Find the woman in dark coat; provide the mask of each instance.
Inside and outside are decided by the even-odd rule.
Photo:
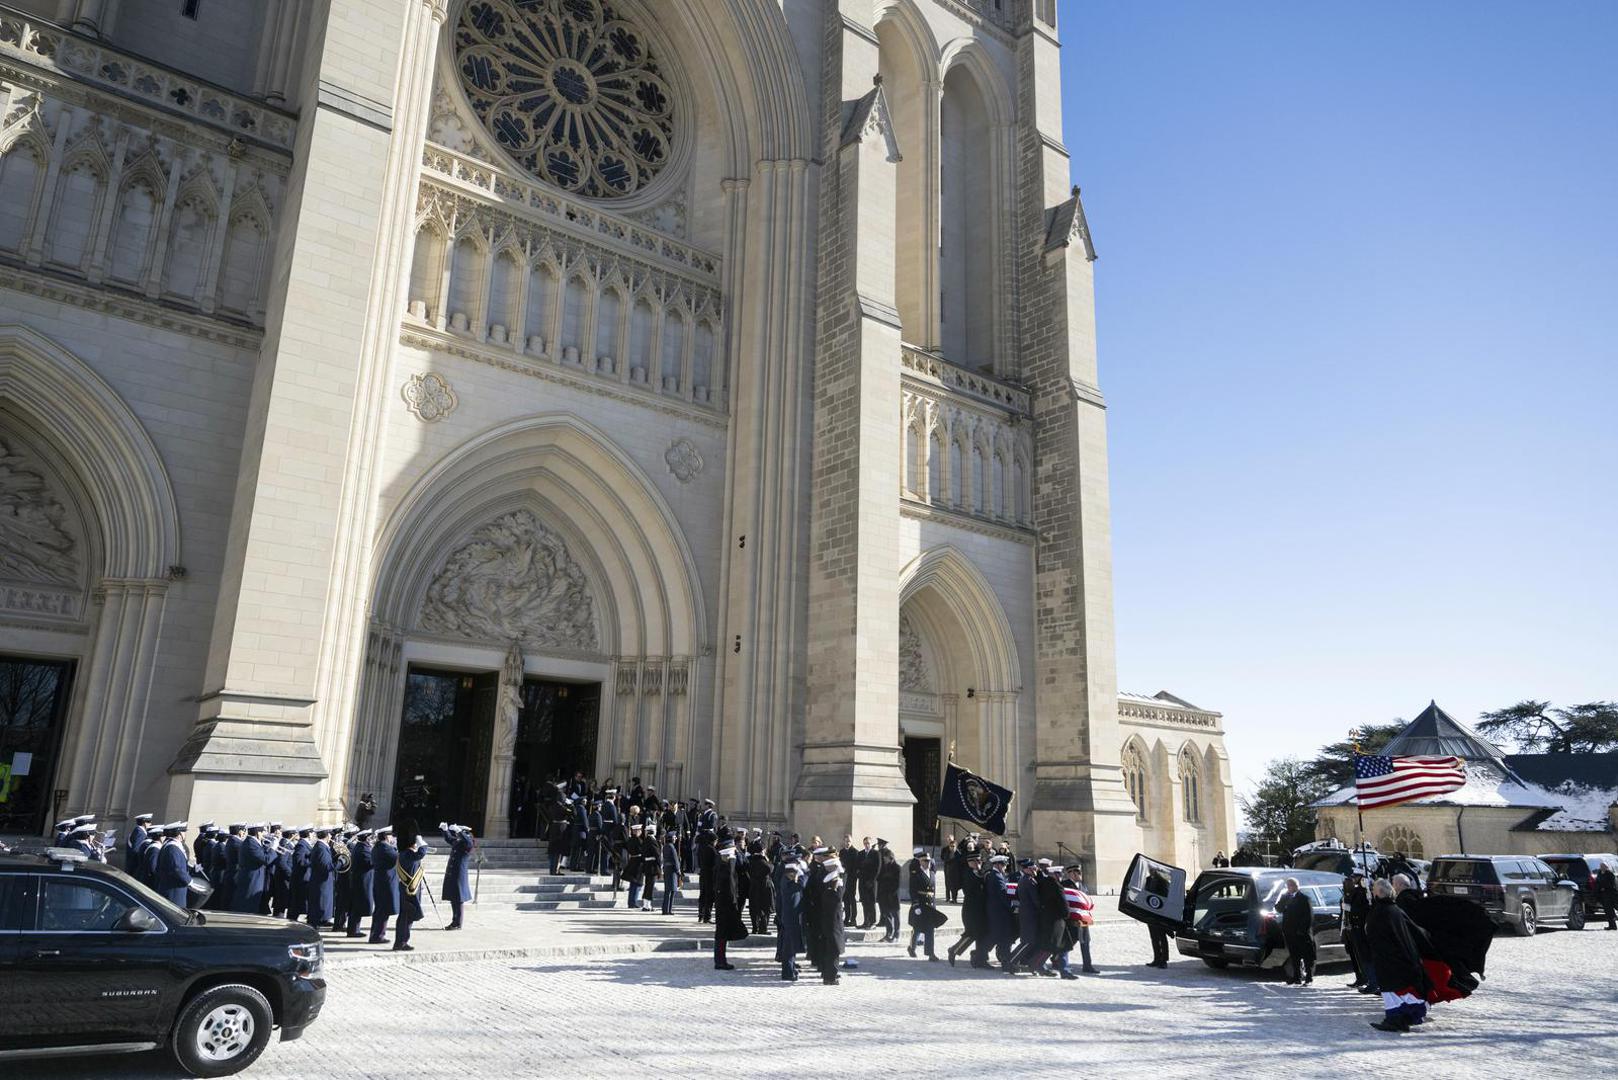
[[[378,832],[378,840],[372,851],[373,872],[372,891],[372,920],[369,942],[373,944],[384,943],[388,920],[398,912],[398,854],[392,828],[386,827]]]
[[[441,832],[449,849],[442,889],[443,898],[449,902],[452,910],[452,920],[444,929],[449,930],[461,930],[463,923],[463,904],[471,900],[472,896],[469,879],[469,868],[470,858],[475,848],[475,842],[470,827],[441,824]]]
[[[716,851],[713,871],[715,908],[714,965],[717,970],[731,970],[735,967],[726,961],[726,947],[729,941],[741,941],[749,935],[741,916],[739,904],[739,885],[735,842],[727,838]]]
[[[899,937],[900,883],[901,869],[892,851],[884,844],[880,849],[880,859],[877,877],[877,899],[884,931],[883,942],[896,942]]]
[[[1367,919],[1366,932],[1372,961],[1382,993],[1385,1014],[1384,1019],[1371,1025],[1380,1030],[1393,1032],[1408,1031],[1412,1025],[1424,1022],[1427,1001],[1433,987],[1422,959],[1422,952],[1431,948],[1425,933],[1394,902],[1391,886],[1384,878],[1374,882],[1371,908]]]

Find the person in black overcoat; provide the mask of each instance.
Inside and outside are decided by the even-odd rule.
[[[266,867],[271,859],[259,838],[264,826],[255,824],[248,828],[246,836],[239,851],[233,891],[234,912],[259,915],[263,904],[266,885]]]
[[[1312,983],[1315,958],[1315,944],[1313,938],[1313,908],[1308,894],[1301,890],[1297,879],[1289,877],[1286,881],[1286,893],[1276,901],[1276,907],[1280,915],[1280,928],[1288,953],[1286,965],[1286,982],[1291,985]]]
[[[1040,974],[1053,977],[1060,973],[1048,966],[1049,960],[1065,951],[1068,908],[1061,882],[1048,859],[1040,859],[1036,880],[1037,923],[1035,945],[1036,952],[1032,964],[1033,969]]]
[[[1372,960],[1382,992],[1385,1015],[1383,1021],[1371,1024],[1380,1030],[1395,1032],[1407,1031],[1425,1018],[1426,1008],[1425,999],[1433,988],[1422,962],[1423,953],[1432,949],[1426,934],[1394,903],[1392,886],[1383,878],[1374,882],[1371,908],[1367,920],[1367,937]]]
[[[714,901],[714,877],[716,833],[705,829],[699,832],[696,855],[696,864],[699,874],[698,919],[699,923],[711,923]]]
[[[845,835],[844,843],[838,854],[845,880],[844,884],[843,903],[844,908],[843,919],[845,926],[855,926],[857,919],[857,888],[856,881],[862,861],[862,851],[854,845],[852,835]]]
[[[860,929],[869,929],[875,924],[877,908],[877,888],[880,865],[880,855],[871,837],[865,837],[863,842],[864,846],[859,855],[859,863],[855,876],[857,881],[861,914]]]
[[[726,947],[729,941],[741,941],[749,935],[741,916],[739,902],[739,881],[735,840],[725,839],[716,850],[713,870],[715,915],[714,944],[714,967],[719,970],[734,970],[726,958]]]
[[[554,783],[547,783],[544,787],[543,809],[547,820],[547,848],[550,874],[560,874],[562,861],[567,854],[571,809],[562,786]]]
[[[1607,922],[1606,931],[1618,930],[1618,916],[1614,915],[1618,907],[1618,877],[1611,866],[1604,863],[1596,876],[1595,895],[1605,911]]]
[[[649,823],[644,829],[640,842],[642,859],[639,864],[642,880],[642,910],[652,910],[656,885],[662,862],[661,844]]]
[[[829,848],[815,845],[811,850],[811,858],[805,883],[803,899],[803,913],[806,957],[813,966],[819,968],[818,956],[820,951],[821,919],[819,908],[824,893],[819,887],[825,876],[825,860],[830,857]]]
[[[936,908],[935,880],[930,854],[919,846],[914,853],[914,859],[910,865],[909,890],[911,905],[908,922],[913,931],[907,953],[915,958],[917,945],[924,942],[928,961],[937,961],[934,944],[936,928],[947,918]]]
[[[899,923],[901,868],[892,851],[884,841],[879,841],[879,862],[877,880],[877,899],[884,931],[883,942],[896,942],[900,936]]]
[[[762,849],[762,843],[756,840],[751,846],[746,865],[746,873],[748,885],[748,901],[753,933],[762,934],[768,931],[773,906],[772,887],[772,865]]]
[[[813,913],[816,948],[813,959],[821,975],[823,983],[834,984],[840,982],[839,965],[846,944],[844,919],[846,890],[851,887],[845,881],[845,872],[839,859],[830,853],[822,866],[822,876],[815,888],[816,894]]]

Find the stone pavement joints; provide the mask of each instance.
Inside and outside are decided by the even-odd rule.
[[[488,961],[359,966],[332,970],[326,1011],[298,1042],[272,1044],[248,1074],[256,1080],[479,1077],[656,1078],[971,1076],[1152,1075],[1153,1080],[1227,1074],[1249,1080],[1377,1074],[1442,1078],[1587,1078],[1618,1057],[1618,1013],[1610,973],[1618,956],[1618,935],[1550,933],[1530,939],[1500,937],[1491,951],[1489,979],[1473,999],[1435,1008],[1431,1023],[1406,1036],[1384,1036],[1366,1026],[1381,1014],[1377,1001],[1343,989],[1347,968],[1327,968],[1310,988],[1286,987],[1270,973],[1215,971],[1177,955],[1161,973],[1141,966],[1151,953],[1143,926],[1122,921],[1097,928],[1094,946],[1101,974],[1072,982],[988,973],[907,958],[901,945],[857,945],[841,986],[781,982],[770,954],[737,953],[735,972],[715,972],[707,954],[677,952],[545,961]],[[22,1077],[176,1077],[166,1060],[151,1054],[26,1066]]]

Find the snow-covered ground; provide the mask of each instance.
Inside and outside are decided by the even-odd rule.
[[[1489,979],[1471,1000],[1435,1008],[1431,1022],[1409,1035],[1383,1035],[1367,1025],[1381,1014],[1376,1001],[1343,989],[1348,969],[1326,969],[1311,988],[1287,987],[1270,974],[1216,972],[1178,955],[1164,972],[1140,966],[1150,956],[1146,932],[1133,922],[1097,926],[1095,958],[1103,973],[1076,981],[1000,975],[908,958],[898,946],[858,946],[859,967],[835,987],[778,981],[778,967],[758,950],[732,950],[739,971],[715,972],[706,954],[676,953],[554,961],[478,961],[334,970],[325,1014],[299,1042],[272,1045],[247,1075],[255,1078],[442,1077],[778,1077],[1037,1076],[1238,1078],[1375,1076],[1409,1078],[1511,1077],[1516,1080],[1610,1075],[1618,1054],[1618,932],[1548,932],[1529,940],[1502,935],[1492,948]],[[175,1076],[161,1061],[147,1055],[24,1067],[22,1076]]]

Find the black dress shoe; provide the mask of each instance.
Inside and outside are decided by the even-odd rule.
[[[1371,1022],[1369,1026],[1381,1031],[1393,1033],[1407,1033],[1410,1029],[1410,1023],[1406,1021],[1401,1021],[1385,1019],[1377,1022]]]
[[[1079,977],[1071,972],[1060,972],[1060,978],[1067,980],[1077,980]]]
[[[443,930],[450,931],[463,929],[460,923],[452,923],[445,926]]]
[[[734,970],[735,966],[728,963],[714,964],[716,970]]]

